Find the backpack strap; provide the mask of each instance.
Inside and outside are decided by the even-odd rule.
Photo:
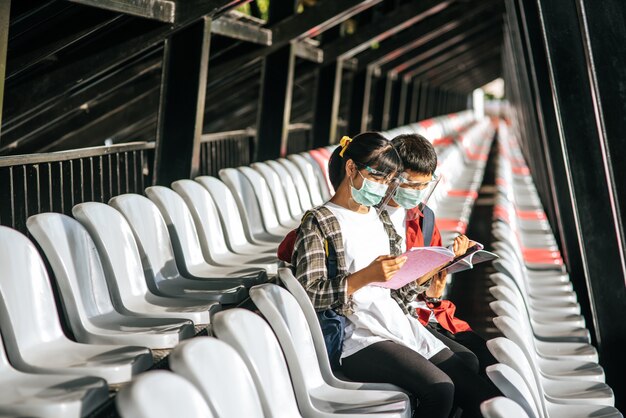
[[[424,240],[424,246],[426,247],[431,245],[431,243],[434,231],[435,223],[435,217],[434,212],[427,206],[425,204],[421,210],[423,214],[422,227],[422,232]]]

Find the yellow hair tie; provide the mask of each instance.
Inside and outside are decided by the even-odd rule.
[[[343,155],[348,146],[348,144],[352,142],[352,138],[351,138],[347,136],[343,136],[340,141],[340,145],[342,148],[342,149],[339,154],[340,157],[343,157]]]

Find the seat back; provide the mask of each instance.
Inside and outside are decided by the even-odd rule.
[[[182,377],[164,370],[154,370],[140,375],[135,378],[126,386],[122,388],[115,398],[116,407],[122,418],[168,418],[172,417],[191,418],[212,418],[218,416],[211,413],[209,407],[196,387]]]
[[[32,237],[36,240],[46,257],[53,271],[68,319],[73,332],[78,341],[85,341],[84,326],[91,318],[106,314],[114,311],[100,258],[93,241],[84,227],[76,220],[66,215],[58,213],[42,213],[28,218],[27,227]]]
[[[300,194],[296,187],[295,181],[284,166],[277,161],[269,160],[264,163],[278,176],[283,186],[290,209],[293,216],[299,216],[307,209],[311,207],[310,197],[307,194],[308,201],[305,202],[301,200]],[[308,204],[308,206],[303,206],[304,204]]]
[[[251,374],[260,398],[265,416],[280,418],[300,417],[286,362],[275,335],[269,325],[259,316],[247,310],[236,308],[219,312],[214,315],[212,325],[213,333],[220,339],[232,346],[242,358]]]
[[[267,183],[260,173],[249,167],[242,166],[237,168],[238,175],[245,177],[249,182],[259,204],[262,219],[266,229],[270,230],[279,226],[279,221],[277,215],[276,206]]]
[[[312,168],[314,174],[316,178],[320,193],[323,201],[327,201],[331,198],[331,194],[328,186],[327,177],[324,170],[320,166],[314,157],[312,157],[311,152],[303,152],[299,154],[307,161]]]
[[[526,386],[529,390],[537,407],[545,412],[543,399],[544,395],[543,389],[539,380],[535,375],[533,368],[522,351],[519,346],[509,339],[502,337],[498,337],[487,341],[487,346],[489,350],[498,362],[506,365],[511,368],[522,377]]]
[[[226,343],[217,339],[209,337],[201,337],[191,340],[187,340],[180,344],[174,349],[169,357],[169,363],[171,370],[190,381],[202,394],[216,417],[232,417],[263,418],[263,410],[251,375],[244,362],[234,349]]]
[[[250,232],[253,238],[266,232],[263,217],[252,185],[241,172],[233,168],[219,170],[219,178],[229,187],[236,202],[242,217],[241,221]]]
[[[129,299],[138,298],[143,298],[148,291],[138,247],[129,224],[120,212],[108,205],[96,202],[86,202],[74,206],[72,210],[73,215],[85,228],[89,233],[98,251],[109,287],[114,305],[119,308],[129,305]]]
[[[201,265],[206,263],[202,253],[197,231],[191,214],[182,197],[172,190],[162,186],[152,186],[145,189],[147,196],[158,209],[164,220],[170,235],[175,257],[176,264],[183,275],[190,275],[191,266]]]
[[[313,201],[311,194],[310,194],[308,186],[301,172],[293,162],[285,158],[281,158],[276,161],[286,169],[287,173],[292,179],[296,188],[297,193],[300,200],[300,206],[305,211],[317,205]]]
[[[176,261],[167,226],[155,204],[145,197],[138,194],[124,194],[110,199],[109,204],[120,212],[127,220],[132,230],[138,246],[149,287],[153,282],[157,287],[160,282],[181,276],[176,266]]]
[[[271,326],[278,339],[288,364],[292,380],[297,393],[303,390],[306,394],[310,390],[324,385],[324,380],[321,374],[315,348],[307,321],[297,301],[288,291],[274,284],[261,284],[250,289],[250,297]]]
[[[323,176],[325,186],[330,197],[334,194],[334,188],[331,183],[329,177],[328,170],[328,166],[330,155],[326,149],[322,148],[320,148],[309,151],[310,156],[315,160],[321,171]]]
[[[318,363],[323,377],[325,381],[330,382],[333,375],[325,344],[324,339],[316,312],[305,290],[295,277],[290,268],[280,268],[278,271],[278,276],[280,280],[297,302],[306,320],[314,345]]]
[[[34,245],[26,236],[15,230],[4,226],[0,226],[0,293],[0,327],[6,347],[8,357],[13,365],[20,370],[27,367],[24,358],[28,351],[39,351],[43,343],[65,339],[60,323],[57,309],[48,275],[42,259]]]
[[[253,242],[249,226],[244,220],[231,191],[223,182],[216,178],[208,176],[195,177],[195,181],[202,185],[206,189],[208,190],[218,209],[223,228],[226,234],[227,243],[231,250],[235,251],[243,245],[245,245],[249,242]]]
[[[314,171],[314,168],[312,164],[299,154],[293,154],[286,157],[296,165],[302,174],[308,188],[312,203],[316,206],[323,204],[324,200],[321,195],[319,183]]]
[[[508,398],[501,396],[487,400],[481,403],[480,408],[482,414],[484,418],[529,418],[528,414],[524,410],[518,403]]]
[[[220,221],[220,217],[216,205],[208,191],[197,182],[185,179],[172,183],[172,189],[178,193],[183,199],[187,205],[195,223],[202,252],[206,260],[217,263],[221,255],[231,254],[226,244],[225,234]]]
[[[514,369],[504,364],[499,364],[490,365],[486,369],[486,373],[489,378],[504,395],[512,400],[522,407],[522,408],[530,418],[544,418],[545,416],[542,409],[538,408],[535,400],[524,380]]]
[[[300,211],[293,215],[282,184],[278,174],[265,163],[255,163],[251,165],[254,170],[263,177],[268,186],[274,202],[278,219],[281,224],[285,225],[291,221],[296,216],[300,214]],[[292,210],[299,211],[299,205]],[[245,170],[243,174],[247,174]]]

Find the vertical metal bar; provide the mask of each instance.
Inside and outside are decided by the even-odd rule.
[[[13,184],[12,196],[14,196],[13,227],[19,231],[25,232],[25,222],[27,214],[27,199],[28,199],[26,187],[26,165],[15,166],[13,171],[12,186]]]
[[[199,166],[199,149],[203,124],[209,53],[211,19],[205,16],[198,22],[173,34],[165,43],[157,133],[155,161],[155,184],[168,186],[175,180],[192,177],[197,174]]]
[[[376,78],[372,75],[371,81],[372,87],[370,95],[370,99],[366,105],[368,106],[365,110],[365,120],[364,124],[365,126],[364,130],[370,129],[374,131],[378,131],[382,130],[383,119],[385,114],[385,97],[387,89],[386,87],[388,82],[390,82],[386,74]],[[368,125],[368,121],[370,113],[371,108],[371,121]]]
[[[418,116],[420,95],[420,81],[416,78],[412,80],[411,87],[412,92],[411,97],[409,113],[407,123],[413,123],[418,120]]]
[[[397,127],[400,113],[401,94],[402,80],[395,77],[392,82],[390,96],[389,107],[389,111],[387,121],[387,126],[383,128],[386,130]]]
[[[8,39],[10,11],[10,6],[11,0],[0,0],[0,133],[1,135],[2,119],[2,114],[4,91],[6,68],[6,61],[8,46]]]
[[[361,70],[354,73],[350,94],[350,101],[348,121],[348,135],[353,136],[362,131],[362,127],[364,115],[365,98],[366,94],[369,95],[369,85],[367,71],[365,70]]]
[[[24,165],[25,169],[25,192],[26,200],[25,221],[29,216],[41,213],[41,198],[40,177],[39,173],[40,169],[39,164],[29,165]]]
[[[104,182],[103,158],[101,155],[94,158],[93,161],[92,171],[93,187],[92,192],[93,200],[99,202],[103,202],[104,200],[103,194],[104,190],[103,186]]]

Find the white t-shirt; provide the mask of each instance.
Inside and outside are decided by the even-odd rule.
[[[443,349],[445,345],[428,332],[417,319],[405,314],[390,294],[390,290],[378,286],[368,285],[352,293],[353,313],[347,316],[348,321],[345,332],[342,358],[347,357],[374,343],[389,340],[407,346],[428,359]],[[338,220],[341,229],[348,272],[353,273],[366,267],[378,256],[390,254],[389,238],[374,208],[365,214],[358,213],[329,202],[325,206],[329,208]]]

